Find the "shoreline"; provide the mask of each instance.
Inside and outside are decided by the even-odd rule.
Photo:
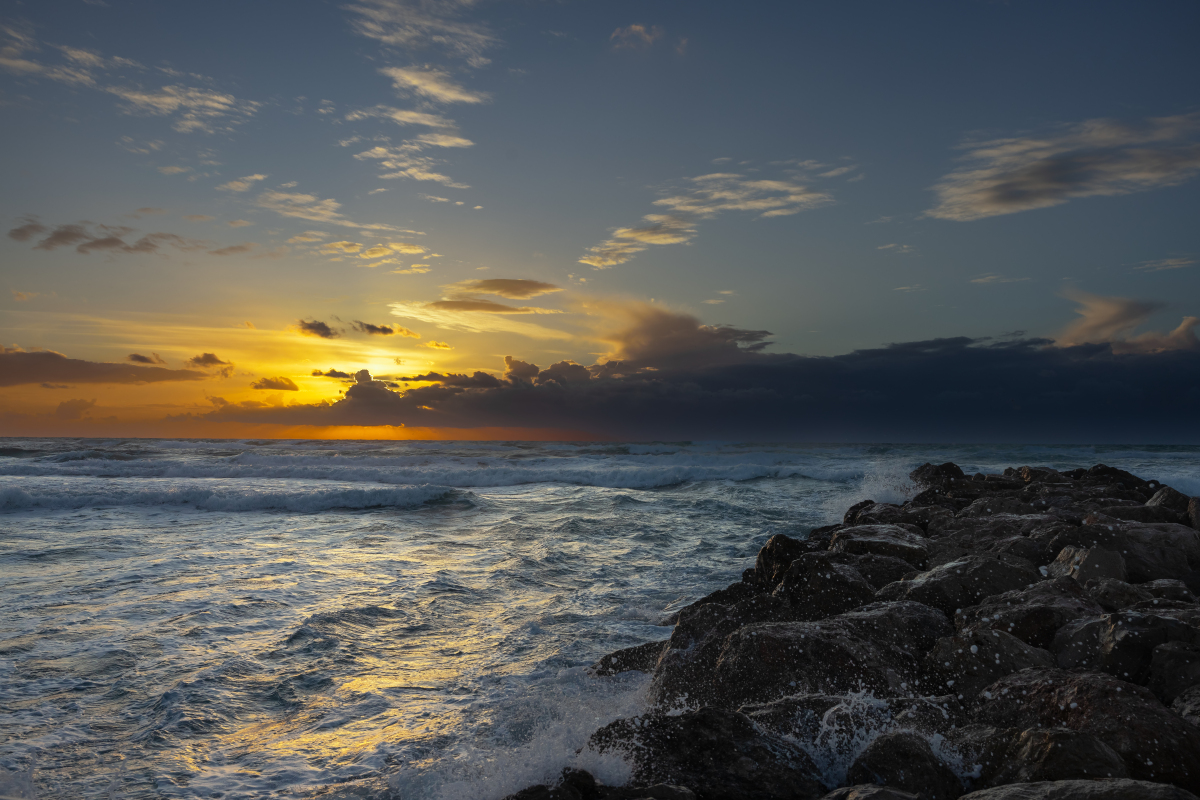
[[[632,669],[651,673],[651,708],[644,715],[607,724],[590,737],[588,749],[629,759],[633,778],[623,787],[602,786],[583,770],[567,769],[558,784],[530,786],[507,800],[729,799],[928,800],[1048,800],[1191,799],[1200,788],[1200,499],[1105,465],[1065,472],[1029,467],[969,476],[952,463],[918,467],[910,478],[925,489],[902,504],[860,502],[848,509],[842,523],[813,529],[806,539],[772,536],[740,580],[679,610],[671,638],[611,653],[591,668],[598,680]]]

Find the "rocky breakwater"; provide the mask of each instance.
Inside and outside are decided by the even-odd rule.
[[[739,581],[680,610],[670,639],[610,654],[592,668],[598,680],[630,668],[652,673],[650,710],[640,717],[615,721],[594,733],[586,747],[623,756],[633,769],[626,787],[601,786],[587,772],[567,770],[558,784],[525,788],[513,800],[595,800],[622,798],[921,800],[1196,800],[1200,783],[1200,502],[1165,486],[1104,465],[1064,472],[1030,467],[969,476],[954,464],[923,465],[910,476],[925,489],[902,505],[866,501],[849,508],[842,523],[812,530],[804,540],[776,534]]]

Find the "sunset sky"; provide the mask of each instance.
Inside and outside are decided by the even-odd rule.
[[[1200,54],[1196,3],[734,3],[417,0],[166,3],[147,0],[40,0],[6,3],[0,22],[0,209],[7,233],[0,242],[0,435],[531,438],[720,438],[1200,441]]]

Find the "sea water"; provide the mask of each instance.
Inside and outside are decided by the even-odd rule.
[[[200,798],[305,797],[325,786],[365,781],[409,798],[496,798],[581,765],[611,784],[625,780],[629,767],[616,757],[599,758],[583,747],[596,727],[645,711],[646,675],[590,678],[585,667],[612,650],[668,637],[670,612],[737,579],[771,534],[804,535],[861,499],[898,502],[914,493],[906,474],[921,462],[955,461],[970,473],[1026,464],[1071,468],[1104,462],[1200,495],[1200,447],[915,446],[688,443],[620,444],[0,439],[0,767],[10,793],[43,798]]]

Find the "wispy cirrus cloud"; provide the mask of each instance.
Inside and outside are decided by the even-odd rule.
[[[671,212],[667,214],[648,214],[643,217],[644,226],[615,229],[609,239],[589,249],[579,261],[596,269],[604,269],[625,263],[650,246],[687,243],[697,234],[696,219],[710,219],[729,211],[749,211],[766,218],[791,215],[834,202],[832,196],[791,180],[752,179],[738,173],[714,173],[686,179],[682,190],[654,201],[654,205],[663,206]]]
[[[484,23],[463,19],[464,13],[474,5],[470,0],[359,0],[347,8],[353,14],[352,27],[358,34],[375,40],[386,46],[413,51],[437,48],[477,68],[490,62],[482,53],[498,43],[498,39]]]
[[[1154,353],[1178,350],[1200,352],[1200,341],[1194,332],[1200,325],[1200,317],[1190,316],[1184,317],[1180,325],[1169,333],[1150,331],[1134,336],[1134,331],[1148,321],[1151,315],[1166,308],[1166,303],[1120,297],[1100,296],[1070,288],[1063,295],[1077,304],[1078,319],[1066,328],[1056,342],[1061,346],[1107,343],[1115,354],[1140,353]]]
[[[1172,270],[1185,268],[1196,264],[1197,260],[1192,258],[1182,257],[1176,257],[1142,262],[1133,268],[1137,270],[1145,272],[1154,272]]]
[[[400,109],[385,105],[377,105],[370,108],[353,111],[346,115],[345,120],[350,121],[358,121],[366,119],[386,119],[402,126],[416,125],[438,129],[452,129],[456,127],[454,121],[435,113],[405,109]]]
[[[940,202],[925,215],[955,221],[968,221],[1060,205],[1077,198],[1122,195],[1181,184],[1200,173],[1200,113],[1148,119],[1135,124],[1097,118],[1044,135],[1009,138],[963,144],[965,166],[946,175],[933,188]]]
[[[276,189],[263,192],[255,200],[256,205],[284,216],[363,230],[391,231],[409,233],[414,232],[384,223],[358,223],[346,217],[340,212],[341,204],[332,198],[321,198],[315,194],[281,191]]]
[[[449,294],[455,296],[464,295],[489,294],[512,299],[527,299],[562,291],[562,288],[552,284],[534,280],[497,278],[491,279],[466,280],[441,287]]]
[[[632,24],[623,28],[617,27],[609,37],[614,49],[631,49],[648,47],[664,36],[664,31],[658,26],[654,25],[648,26],[640,24]]]
[[[422,149],[421,145],[414,143],[408,143],[398,146],[377,146],[354,156],[357,160],[377,160],[384,171],[378,176],[382,179],[397,179],[404,178],[421,181],[433,181],[451,188],[467,189],[471,187],[435,170],[442,162],[437,159],[419,154]]]
[[[394,89],[402,96],[412,96],[438,104],[466,103],[471,104],[486,102],[490,97],[487,93],[470,90],[455,82],[448,72],[429,66],[417,67],[388,67],[382,68],[378,71],[392,80]]]
[[[240,193],[245,192],[253,188],[255,183],[265,180],[268,176],[264,174],[253,174],[233,180],[227,182],[216,187],[218,190],[222,190]]]

